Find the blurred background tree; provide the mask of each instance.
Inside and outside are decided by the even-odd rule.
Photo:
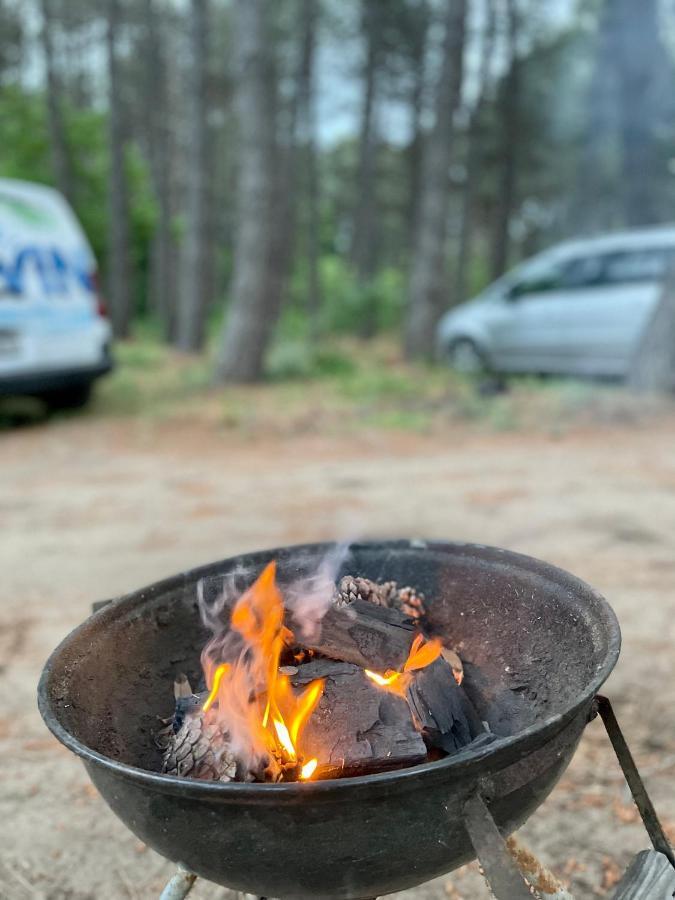
[[[53,184],[70,199],[90,238],[103,271],[114,328],[121,337],[149,327],[185,352],[215,351],[214,371],[221,380],[248,381],[263,378],[271,344],[280,333],[310,347],[323,337],[339,331],[367,339],[384,329],[397,332],[409,356],[431,356],[436,322],[445,309],[469,297],[520,259],[563,237],[672,220],[674,194],[673,5],[665,0],[577,0],[571,3],[517,0],[127,0],[0,0],[0,174]]]

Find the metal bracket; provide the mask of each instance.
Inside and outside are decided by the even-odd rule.
[[[593,705],[593,712],[600,715],[621,768],[654,849],[662,853],[675,869],[675,854],[666,836],[617,720],[609,699],[603,695],[596,695]]]

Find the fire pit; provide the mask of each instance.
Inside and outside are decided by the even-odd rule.
[[[587,585],[557,568],[521,555],[475,545],[401,541],[350,545],[339,572],[415,585],[429,600],[428,618],[431,632],[462,648],[466,691],[495,737],[492,743],[468,747],[449,757],[411,767],[357,777],[274,784],[199,781],[161,774],[161,754],[153,744],[158,715],[171,716],[173,702],[167,687],[179,671],[198,682],[200,652],[209,637],[198,616],[196,586],[200,579],[221,576],[240,567],[256,572],[275,559],[281,586],[316,568],[328,548],[322,544],[283,548],[226,560],[170,578],[108,604],[69,635],[49,659],[39,685],[39,707],[48,726],[61,742],[81,757],[95,785],[111,808],[139,838],[163,855],[199,875],[227,887],[266,896],[301,898],[368,898],[411,887],[446,872],[479,855],[489,873],[499,852],[499,834],[509,834],[526,820],[548,794],[568,764],[588,719],[594,714],[595,694],[618,660],[620,642],[619,626],[609,605]],[[668,848],[654,815],[650,836]],[[644,816],[653,813],[647,798],[640,808]],[[639,778],[630,788],[640,793]]]

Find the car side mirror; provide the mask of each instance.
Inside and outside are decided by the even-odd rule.
[[[522,296],[522,292],[518,284],[514,284],[507,290],[505,296],[505,300],[509,302],[517,302],[520,298]]]

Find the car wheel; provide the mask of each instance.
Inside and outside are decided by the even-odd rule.
[[[480,374],[488,369],[487,361],[484,355],[472,340],[468,338],[463,338],[453,341],[448,347],[446,353],[446,360],[453,369],[463,374]]]
[[[78,409],[84,407],[90,400],[92,388],[92,384],[89,382],[54,391],[48,392],[42,395],[44,402],[53,410],[57,410]]]

